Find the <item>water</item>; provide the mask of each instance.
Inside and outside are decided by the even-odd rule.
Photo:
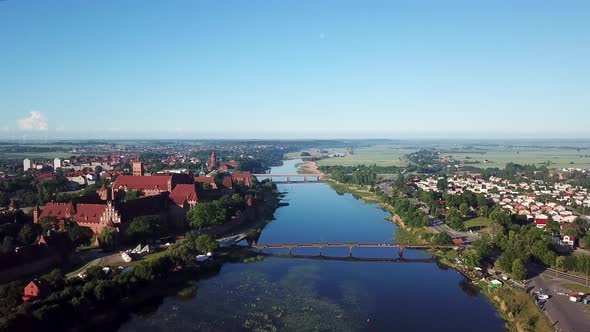
[[[125,331],[148,330],[171,330],[230,331],[251,330],[268,331],[279,330],[296,331],[319,330],[350,331],[366,330],[383,331],[447,331],[504,331],[504,324],[487,299],[473,290],[455,270],[441,268],[435,263],[357,262],[283,258],[271,257],[259,262],[224,265],[220,273],[211,279],[199,281],[195,294],[187,299],[173,296],[164,299],[161,305],[151,313],[134,316],[120,328]],[[348,194],[338,195],[325,184],[290,184],[278,186],[280,190],[288,193],[284,200],[290,206],[282,207],[275,214],[276,219],[263,230],[258,243],[344,242],[392,242],[395,225],[384,219],[389,215],[373,204],[364,203]],[[353,250],[355,257],[371,256],[394,257],[398,253],[391,248],[357,249]],[[323,255],[348,256],[348,248],[325,249]],[[295,161],[290,161],[273,173],[295,173]],[[418,251],[406,251],[403,257],[428,257],[425,253]],[[316,254],[318,249],[297,249],[297,254]]]

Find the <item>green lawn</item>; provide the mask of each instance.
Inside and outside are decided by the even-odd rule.
[[[561,284],[561,287],[568,289],[574,292],[590,293],[590,287],[573,283],[563,283],[565,284]]]
[[[478,218],[474,218],[469,220],[465,222],[465,226],[468,230],[470,228],[479,227],[484,228],[489,226],[491,222],[491,219],[487,218],[479,217]]]

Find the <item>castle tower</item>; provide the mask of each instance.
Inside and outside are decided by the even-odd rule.
[[[133,176],[142,176],[143,174],[143,162],[139,161],[134,161],[132,164],[132,170]]]
[[[39,220],[39,216],[41,212],[39,207],[40,206],[36,205],[35,206],[33,209],[33,219],[34,223],[37,223]]]

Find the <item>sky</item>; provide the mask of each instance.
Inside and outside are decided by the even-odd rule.
[[[1,0],[0,5],[0,139],[107,138],[573,138],[590,138],[590,1],[523,1],[360,0],[356,1],[254,0],[242,1],[204,0],[113,0],[87,1]]]

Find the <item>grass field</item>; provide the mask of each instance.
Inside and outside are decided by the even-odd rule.
[[[318,162],[318,166],[327,166],[340,165],[345,166],[368,165],[376,164],[378,166],[403,166],[407,165],[404,156],[415,151],[413,150],[392,146],[374,146],[372,147],[360,148],[354,149],[352,154],[345,157],[337,158],[323,159]],[[346,149],[335,149],[334,152],[346,152]]]
[[[590,287],[573,283],[563,283],[565,284],[561,284],[561,287],[568,289],[574,292],[590,293]]]
[[[491,221],[491,219],[480,217],[472,219],[471,219],[465,222],[465,226],[467,229],[476,227],[480,228],[484,228],[489,226]]]
[[[464,151],[453,152],[453,150],[443,150],[442,154],[446,156],[452,155],[457,159],[467,159],[480,161],[482,163],[473,165],[482,168],[496,167],[503,168],[509,162],[520,164],[533,164],[539,166],[544,165],[550,168],[568,168],[572,167],[579,168],[583,168],[590,167],[590,150],[584,149],[578,151],[573,149],[543,148],[534,149],[530,148],[523,149],[509,148],[501,149],[497,147],[492,149],[482,150],[481,152],[475,151],[472,152]],[[488,160],[492,163],[483,163],[484,160]]]
[[[64,152],[41,152],[39,153],[0,153],[0,159],[22,159],[27,158],[35,160],[36,159],[48,159],[61,158],[65,159],[69,158],[74,155],[78,155],[76,153]]]

